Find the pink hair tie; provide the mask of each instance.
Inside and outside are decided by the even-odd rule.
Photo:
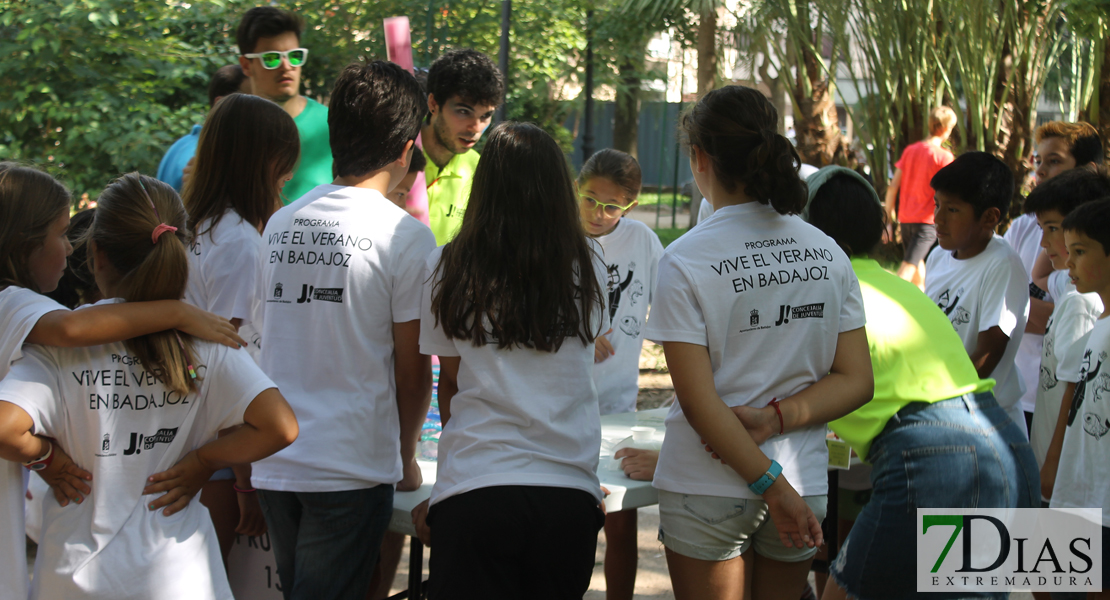
[[[163,233],[168,232],[175,232],[178,230],[176,227],[170,226],[164,223],[161,223],[155,227],[152,233],[152,243],[155,244],[157,243],[159,238]]]

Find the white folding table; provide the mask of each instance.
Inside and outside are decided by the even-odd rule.
[[[658,503],[658,496],[650,481],[638,481],[630,479],[621,471],[610,470],[609,465],[611,458],[609,448],[618,441],[631,436],[633,426],[651,427],[655,429],[654,440],[662,441],[667,407],[637,412],[608,415],[601,417],[603,443],[597,473],[600,482],[610,493],[605,499],[606,512],[613,512],[652,505]],[[429,498],[436,475],[436,463],[431,461],[418,461],[423,475],[423,483],[419,489],[411,492],[397,492],[394,496],[394,508],[389,530],[411,537],[408,590],[393,596],[389,600],[399,600],[405,598],[421,598],[421,594],[412,594],[413,590],[423,590],[423,545],[416,537],[411,515],[412,509]]]

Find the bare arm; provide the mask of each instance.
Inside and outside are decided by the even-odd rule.
[[[785,432],[818,424],[824,424],[847,415],[871,400],[874,393],[874,378],[865,327],[838,334],[835,356],[829,373],[807,388],[781,402],[780,407],[783,413],[783,427]]]
[[[772,461],[764,454],[743,425],[720,398],[715,389],[710,356],[706,346],[678,342],[664,342],[663,346],[677,397],[686,418],[693,429],[707,441],[746,482],[756,482],[770,468]],[[785,477],[780,475],[763,496],[784,543],[787,547],[820,544],[822,540],[820,526],[817,520]]]
[[[1051,498],[1062,452],[1062,446],[1066,431],[1068,414],[1071,408],[1076,384],[1068,381],[1065,387],[1060,409],[1051,442],[1046,455],[1045,461],[1041,468],[1041,493],[1044,498]]]
[[[243,424],[199,448],[188,453],[170,469],[150,476],[143,491],[143,495],[167,492],[147,506],[152,511],[166,506],[164,514],[169,516],[185,508],[191,499],[216,470],[237,465],[245,465],[265,458],[292,444],[298,436],[299,428],[293,411],[277,388],[268,388],[254,398],[245,411]]]
[[[1054,304],[1036,298],[1030,297],[1030,314],[1024,332],[1039,335],[1044,335],[1048,319],[1051,315],[1054,308]]]
[[[144,335],[171,329],[177,329],[188,334],[234,348],[245,346],[246,342],[239,337],[234,326],[226,319],[176,300],[161,300],[148,302],[130,302],[93,306],[72,311],[56,311],[48,313],[40,318],[26,339],[27,343],[64,347],[82,347],[122,341]]]
[[[33,435],[34,422],[30,415],[20,407],[9,402],[0,401],[0,458],[11,461],[21,463],[27,462],[37,459],[45,454],[50,443],[46,437]]]
[[[885,205],[890,224],[897,223],[895,207],[899,189],[903,173],[901,170],[896,168],[894,175],[887,188],[885,196]]]
[[[437,400],[441,417],[441,424],[445,427],[451,417],[450,407],[453,397],[458,391],[457,379],[461,361],[460,357],[439,356],[440,368],[437,391]],[[429,508],[429,500],[425,500],[416,506],[411,512],[415,529],[418,537],[425,545],[430,547],[432,542],[431,530],[426,521]]]
[[[461,357],[448,357],[440,356],[440,371],[438,383],[437,400],[441,417],[441,424],[445,427],[451,415],[450,406],[453,397],[458,391],[457,378],[461,361]]]
[[[258,395],[248,406],[244,414],[244,424],[231,433],[218,438],[195,450],[200,462],[213,470],[251,463],[267,457],[292,444],[298,436],[299,428],[293,411],[277,388],[269,388]]]
[[[806,389],[780,402],[783,419],[781,425],[783,433],[817,424],[824,424],[844,416],[870,401],[874,393],[874,381],[865,328],[860,328],[839,334],[833,363],[827,375]],[[755,441],[760,444],[780,432],[779,418],[773,406],[769,405],[758,409],[746,406],[731,407],[732,412],[739,418]],[[712,452],[716,459],[721,456],[711,446],[706,450]]]
[[[419,349],[420,320],[418,319],[403,323],[394,323],[393,330],[395,361],[396,400],[399,413],[401,457],[405,470],[404,477],[398,487],[398,491],[412,491],[420,486],[422,477],[415,458],[417,445],[431,399],[432,382],[430,357],[420,354]]]
[[[27,412],[17,405],[4,401],[0,401],[0,458],[21,463],[27,462],[43,457],[52,443],[54,452],[53,460],[47,468],[37,473],[50,486],[61,506],[66,506],[71,499],[79,504],[91,490],[88,483],[92,478],[91,474],[77,466],[70,457],[57,442],[45,437],[31,434],[34,426],[33,420]]]
[[[1042,251],[1038,253],[1031,271],[1031,278],[1033,283],[1043,290],[1048,291],[1048,281],[1049,277],[1054,271],[1051,261],[1045,253]]]
[[[997,325],[978,334],[976,349],[969,355],[980,379],[989,378],[1004,354],[1008,343],[1010,339]]]

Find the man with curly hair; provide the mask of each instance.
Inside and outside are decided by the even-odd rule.
[[[457,234],[469,198],[470,188],[479,154],[473,149],[490,123],[495,109],[502,103],[504,91],[503,77],[493,61],[485,55],[472,49],[456,49],[448,52],[437,59],[428,71],[427,84],[429,115],[422,128],[423,149],[428,163],[425,171],[430,225],[438,245],[444,245]]]

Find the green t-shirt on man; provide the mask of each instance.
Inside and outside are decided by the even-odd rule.
[[[916,286],[885,270],[874,259],[852,258],[851,263],[860,285],[867,322],[866,328],[875,381],[873,400],[846,416],[829,423],[829,427],[866,461],[873,439],[882,432],[890,418],[911,402],[932,403],[974,392],[984,392],[994,387],[994,379],[980,379],[959,337],[945,314]]]
[[[427,163],[425,170],[425,179],[427,183],[427,190],[429,225],[436,239],[437,245],[441,246],[452,240],[458,232],[468,201],[475,170],[480,156],[475,150],[471,149],[461,154],[454,155],[441,170],[425,152]]]
[[[332,182],[334,178],[332,171],[333,162],[330,145],[328,122],[328,108],[310,98],[305,97],[305,107],[294,120],[298,130],[301,148],[300,161],[292,179],[285,184],[283,191],[283,203],[288,204],[296,200],[316,186]]]

